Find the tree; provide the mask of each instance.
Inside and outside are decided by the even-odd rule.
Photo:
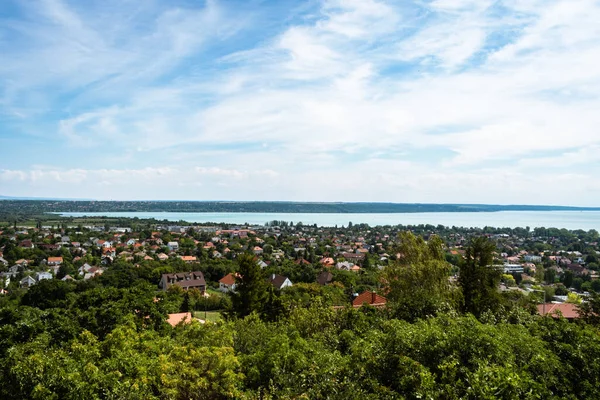
[[[400,243],[397,250],[400,255],[397,261],[391,263],[383,272],[383,277],[389,286],[388,297],[391,308],[397,317],[408,320],[413,320],[436,314],[453,306],[455,295],[449,283],[450,264],[446,262],[443,250],[443,243],[439,237],[433,235],[428,242],[410,232],[401,232],[399,236]]]
[[[263,271],[255,260],[252,254],[247,253],[238,257],[238,270],[236,276],[236,291],[230,293],[232,302],[231,308],[228,314],[235,317],[242,318],[254,312],[261,312],[268,296],[268,282]]]
[[[592,292],[589,296],[586,302],[579,302],[578,309],[580,317],[589,324],[596,325],[600,325],[600,293]]]
[[[479,317],[485,310],[496,310],[500,303],[501,299],[497,289],[502,273],[499,269],[492,267],[495,245],[485,237],[479,237],[473,239],[466,249],[464,258],[460,264],[460,270],[458,282],[462,291],[463,301],[463,311],[474,314]]]

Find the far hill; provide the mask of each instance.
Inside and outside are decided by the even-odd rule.
[[[509,211],[600,211],[600,207],[581,207],[537,205],[499,205],[477,204],[442,204],[420,203],[385,203],[363,202],[346,203],[322,202],[272,202],[250,201],[246,202],[224,201],[118,201],[18,200],[5,199],[0,202],[0,212],[4,214],[14,213],[23,214],[54,212],[250,212],[273,213],[405,213],[428,212],[486,212]]]

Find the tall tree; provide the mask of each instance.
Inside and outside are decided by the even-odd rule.
[[[236,290],[231,292],[232,306],[228,315],[242,318],[254,312],[261,312],[268,296],[268,283],[264,272],[260,267],[252,254],[247,253],[238,257],[238,268],[236,278]]]
[[[445,259],[442,240],[436,236],[432,236],[428,242],[410,232],[403,232],[399,234],[400,243],[397,249],[399,256],[397,261],[392,263],[384,270],[383,277],[389,287],[388,296],[392,309],[398,318],[413,320],[437,314],[439,312],[453,307],[455,296],[449,281],[450,265]]]
[[[498,285],[502,275],[502,271],[492,266],[494,257],[495,245],[485,237],[478,237],[473,239],[467,247],[465,253],[465,257],[461,260],[459,277],[458,281],[462,291],[463,299],[463,311],[479,316],[486,310],[495,310],[501,305],[501,297],[498,291]]]

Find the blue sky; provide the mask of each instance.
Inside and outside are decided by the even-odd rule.
[[[436,0],[406,1],[362,0],[281,1],[195,0],[4,0],[0,2],[0,195],[111,199],[362,201],[600,205],[600,1],[587,0]]]

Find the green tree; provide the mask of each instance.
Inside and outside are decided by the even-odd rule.
[[[231,297],[231,308],[228,313],[231,316],[242,318],[254,312],[261,312],[268,296],[268,283],[264,272],[260,267],[252,254],[246,253],[238,257],[238,270],[236,276],[236,290],[230,293]]]
[[[471,313],[479,317],[484,311],[497,309],[501,301],[501,297],[498,291],[498,285],[501,279],[502,273],[499,269],[492,267],[495,245],[486,238],[479,237],[472,240],[467,247],[465,251],[465,257],[460,263],[460,269],[458,282],[462,292],[462,296],[463,304],[462,308],[464,312]]]
[[[410,232],[401,232],[399,236],[399,245],[397,250],[400,255],[397,261],[391,263],[383,272],[383,277],[389,286],[388,298],[392,309],[396,316],[403,319],[412,320],[437,314],[439,312],[453,307],[455,302],[455,294],[449,282],[450,265],[445,259],[442,240],[436,236],[432,236],[428,242]]]

